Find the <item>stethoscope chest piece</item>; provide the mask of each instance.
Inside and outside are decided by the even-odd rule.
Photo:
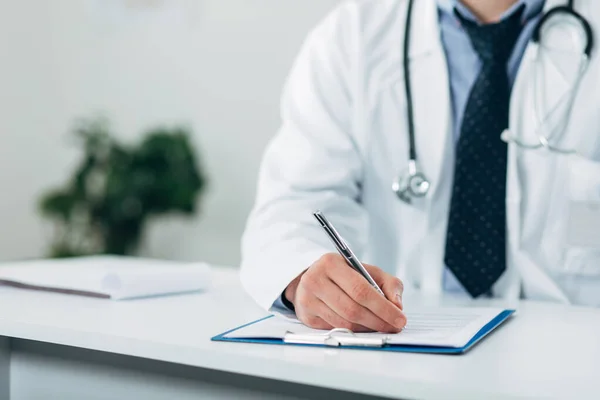
[[[431,185],[429,181],[423,173],[419,171],[418,167],[415,160],[410,160],[409,162],[408,171],[399,175],[393,183],[392,188],[400,200],[401,200],[408,204],[412,204],[412,200],[415,198],[424,198],[429,192]]]

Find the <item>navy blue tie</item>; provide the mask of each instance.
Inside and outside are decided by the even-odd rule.
[[[446,244],[445,263],[472,298],[488,293],[506,269],[506,180],[507,146],[500,138],[501,134],[508,126],[510,94],[510,85],[507,70],[507,63],[522,29],[522,16],[524,9],[523,5],[507,19],[499,23],[482,25],[466,19],[456,12],[458,17],[482,63],[482,68],[470,93],[463,118],[460,137],[457,145],[453,189],[450,207]]]

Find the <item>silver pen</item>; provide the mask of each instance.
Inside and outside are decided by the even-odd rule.
[[[385,297],[384,293],[352,251],[348,245],[333,226],[326,218],[321,211],[317,211],[313,214],[324,229],[334,244],[338,251],[344,258],[350,267],[354,269],[366,279],[372,287],[376,289],[379,293]]]

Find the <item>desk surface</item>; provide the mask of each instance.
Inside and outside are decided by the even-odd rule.
[[[243,292],[235,270],[215,269],[213,289],[206,293],[121,302],[0,287],[0,335],[90,349],[291,382],[381,396],[430,399],[453,398],[598,398],[600,391],[600,310],[527,302],[520,304],[515,317],[465,355],[455,356],[410,354],[355,350],[326,349],[285,346],[210,342],[212,336],[265,315]]]

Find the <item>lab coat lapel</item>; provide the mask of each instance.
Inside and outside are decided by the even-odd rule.
[[[568,95],[568,91],[572,86],[579,64],[581,52],[573,47],[572,35],[568,32],[562,30],[570,24],[554,24],[547,21],[541,35],[541,43],[530,43],[523,58],[519,74],[521,80],[521,84],[526,86],[526,95],[531,96],[532,106],[538,106],[540,113],[534,127],[539,128],[539,121],[547,121],[550,128],[554,127],[557,121],[554,116],[562,115],[564,100]],[[564,0],[547,0],[544,9],[544,14],[555,7],[564,5]],[[534,140],[536,131],[530,131],[529,141]],[[539,96],[535,98],[533,89],[537,87]],[[532,108],[531,116],[536,116],[537,109]],[[551,21],[555,21],[561,16],[555,15]],[[546,28],[552,25],[551,29]]]
[[[415,2],[413,18],[413,29],[411,35],[410,67],[416,138],[416,145],[419,164],[426,175],[432,183],[432,193],[436,192],[440,185],[439,177],[445,160],[445,151],[452,146],[451,106],[449,88],[449,82],[446,59],[441,41],[436,3],[432,0],[421,0]]]
[[[529,238],[540,238],[545,225],[542,217],[531,218],[533,210],[526,210],[526,205],[530,196],[545,193],[550,189],[540,179],[530,179],[529,173],[544,168],[543,159],[545,153],[540,151],[522,150],[513,143],[509,144],[507,182],[508,269],[513,277],[505,290],[504,297],[513,298],[519,295],[520,289],[518,275],[525,284],[526,291],[552,293],[553,298],[563,298],[561,291],[549,277],[545,274],[530,253],[537,244],[529,242]],[[544,119],[544,115],[537,116],[533,79],[538,78],[538,67],[543,67],[545,74],[544,79],[539,81],[540,99],[545,100],[540,109],[548,112],[558,102],[568,89],[568,82],[564,77],[558,64],[560,57],[555,50],[546,48],[539,50],[536,44],[530,43],[523,57],[512,92],[510,123],[509,130],[511,135],[534,144],[539,138],[540,121]],[[563,3],[557,0],[547,0],[544,11]],[[541,60],[536,58],[538,50],[547,53]]]
[[[442,293],[443,258],[449,198],[452,182],[452,168],[454,157],[452,134],[450,90],[446,59],[440,37],[439,20],[436,3],[432,0],[415,1],[411,39],[410,67],[414,109],[417,153],[419,165],[432,184],[431,190],[425,203],[424,218],[426,234],[424,238],[420,263],[420,288],[424,293],[436,295]]]

